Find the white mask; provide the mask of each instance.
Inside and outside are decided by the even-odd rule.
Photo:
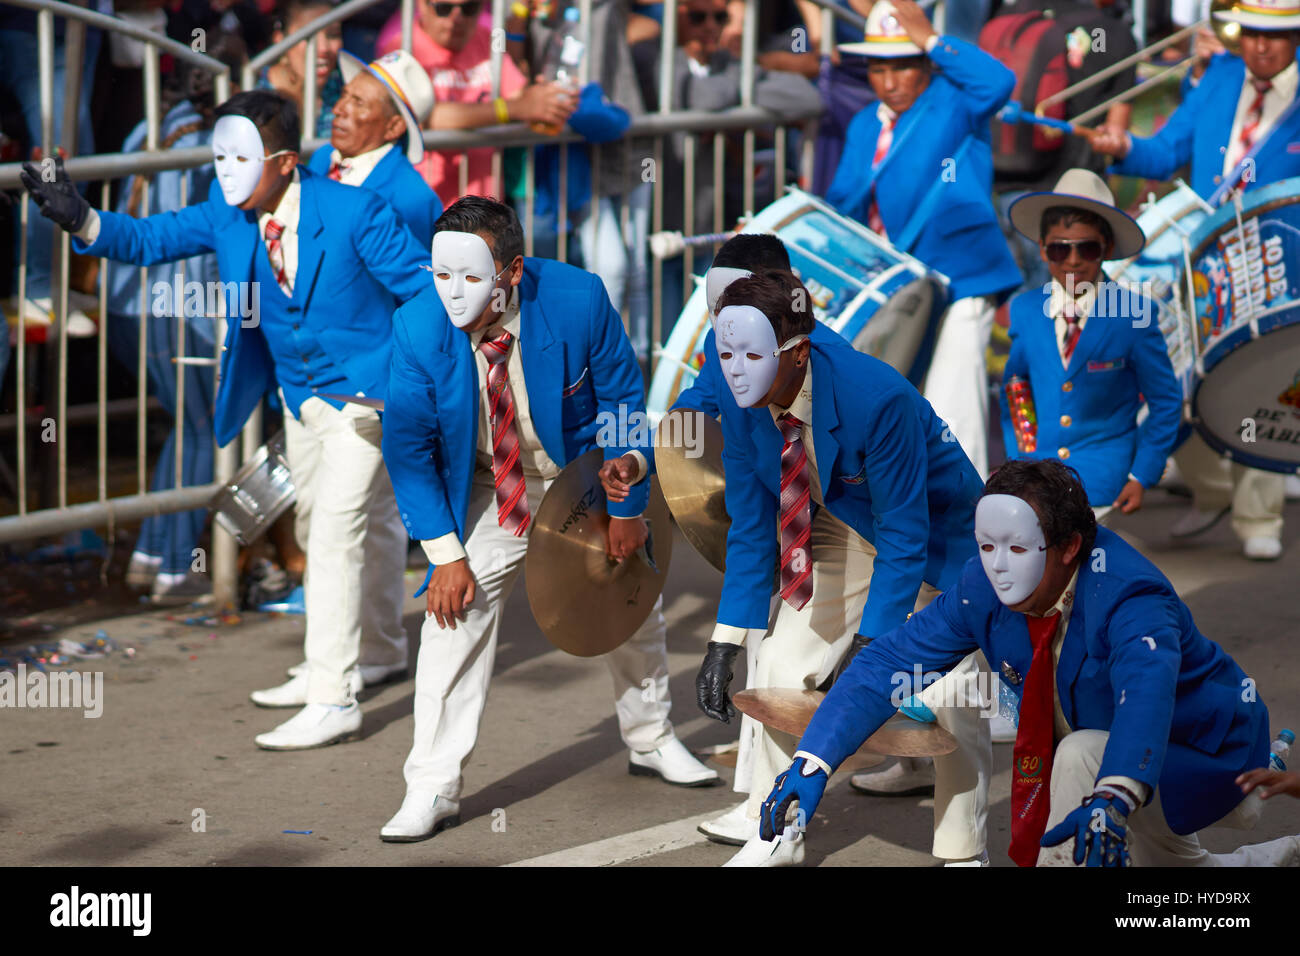
[[[1004,494],[991,494],[979,499],[975,514],[975,534],[982,565],[1001,602],[1009,607],[1028,599],[1041,581],[1045,572],[1047,544],[1036,514],[1029,503],[1015,496]]]
[[[451,321],[457,328],[463,328],[473,323],[482,315],[490,300],[497,280],[507,270],[497,271],[493,255],[486,241],[475,233],[440,231],[434,234],[432,245],[432,265],[435,287]]]
[[[743,408],[753,407],[761,402],[775,381],[781,353],[805,341],[807,336],[798,334],[782,345],[778,345],[771,322],[758,308],[747,305],[727,306],[713,321],[721,370],[738,405]]]
[[[264,156],[264,146],[256,125],[247,117],[239,115],[226,115],[219,118],[214,125],[211,146],[213,152],[216,175],[226,201],[230,206],[238,206],[252,196],[262,175],[263,164],[266,160],[291,152],[283,149],[269,156]]]
[[[753,273],[746,270],[730,267],[713,267],[708,270],[705,277],[706,295],[706,300],[710,315],[714,317],[717,313],[717,303],[722,294],[728,286],[739,279],[751,277]]]

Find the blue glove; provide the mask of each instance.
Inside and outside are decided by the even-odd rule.
[[[1073,857],[1076,866],[1085,864],[1089,867],[1125,867],[1131,865],[1126,843],[1127,817],[1130,811],[1130,805],[1119,796],[1104,792],[1096,792],[1085,798],[1081,805],[1043,836],[1039,845],[1046,847],[1059,845],[1072,836],[1075,841]]]
[[[760,809],[760,837],[766,841],[772,841],[784,831],[788,811],[797,800],[804,827],[813,817],[828,782],[828,775],[824,770],[802,757],[797,757],[789,768],[776,777],[774,788]]]

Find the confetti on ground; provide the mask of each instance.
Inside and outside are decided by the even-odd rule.
[[[311,835],[313,831],[307,830],[284,830],[281,832],[285,834],[304,835]]]

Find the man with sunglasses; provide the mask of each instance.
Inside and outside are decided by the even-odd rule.
[[[868,79],[879,101],[860,111],[849,124],[845,149],[825,198],[842,212],[862,222],[893,244],[948,277],[953,301],[944,317],[923,392],[982,477],[988,470],[987,434],[988,394],[985,356],[997,300],[1019,286],[1022,280],[993,208],[990,119],[1007,101],[1015,85],[1015,75],[990,55],[956,37],[937,35],[922,10],[911,0],[879,0],[868,15],[864,43],[840,45],[841,51],[869,56]]]
[[[370,190],[345,187],[298,165],[300,132],[297,107],[279,93],[257,90],[237,93],[217,109],[212,141],[216,179],[206,201],[141,219],[89,208],[57,165],[53,182],[28,163],[22,180],[45,214],[72,235],[78,252],[146,266],[215,251],[228,315],[214,419],[216,441],[228,445],[270,388],[278,388],[284,400],[286,452],[296,488],[295,531],[307,554],[305,671],[282,686],[255,694],[257,704],[302,707],[293,717],[254,739],[262,749],[299,751],[355,737],[363,717],[355,697],[364,677],[359,662],[363,641],[393,655],[382,663],[389,674],[406,670],[401,609],[406,540],[380,450],[381,421],[374,409],[324,396],[342,393],[382,399],[387,389],[393,310],[428,286],[427,254],[387,203]]]
[[[606,416],[625,422],[632,411],[644,415],[643,382],[628,337],[598,277],[563,263],[523,256],[523,229],[509,205],[470,195],[453,204],[438,221],[432,248],[433,286],[393,317],[395,347],[385,417],[384,454],[407,529],[429,558],[427,607],[416,671],[414,742],[404,768],[406,791],[401,807],[379,833],[385,842],[419,842],[458,822],[464,768],[473,752],[490,680],[504,606],[523,565],[533,516],[547,488],[564,465],[597,446],[598,424]],[[714,786],[718,775],[698,762],[675,736],[671,722],[664,620],[658,605],[630,640],[604,657],[613,678],[619,731],[629,750],[629,772],[684,786]],[[606,552],[615,561],[628,559],[646,540],[644,483],[623,502],[610,502]],[[604,447],[605,458],[621,457],[630,447]]]
[[[1190,162],[1189,185],[1203,197],[1226,201],[1228,188],[1246,191],[1300,175],[1300,154],[1293,147],[1300,134],[1300,70],[1295,59],[1300,41],[1300,0],[1254,0],[1248,5],[1213,13],[1217,19],[1241,24],[1240,56],[1226,54],[1214,57],[1196,85],[1157,134],[1146,139],[1105,127],[1091,138],[1094,150],[1117,157],[1112,173],[1165,179]],[[1188,537],[1205,531],[1231,509],[1233,528],[1248,559],[1275,560],[1281,556],[1285,476],[1232,464],[1216,455],[1195,433],[1181,447],[1174,458],[1194,494],[1194,507],[1170,529],[1174,537]]]
[[[492,88],[492,45],[490,32],[479,20],[484,8],[483,0],[418,0],[412,32],[411,53],[430,76],[436,100],[428,123],[432,129],[471,129],[519,121],[563,127],[578,105],[576,93],[556,83],[530,83],[509,56],[501,58],[499,93],[494,100]],[[425,180],[438,194],[445,207],[462,195],[461,181],[462,167],[467,167],[464,194],[492,194],[500,191],[491,180],[492,148],[484,147],[461,150],[429,151],[417,167]],[[402,48],[400,11],[395,12],[382,29],[375,49],[383,55]]]
[[[761,836],[775,847],[792,841],[813,817],[832,772],[893,714],[896,677],[918,667],[941,674],[979,648],[1019,698],[1020,723],[1013,756],[1009,855],[1019,866],[1282,866],[1300,863],[1300,837],[1288,837],[1215,855],[1201,847],[1196,832],[1209,826],[1252,829],[1262,806],[1235,782],[1240,774],[1266,765],[1269,753],[1269,714],[1252,681],[1232,658],[1199,631],[1190,612],[1160,570],[1114,532],[1098,526],[1074,470],[1051,459],[1007,461],[989,478],[975,511],[974,534],[979,554],[966,562],[954,587],[859,653],[816,711],[791,762],[762,804]]]
[[[1009,457],[1056,458],[1076,468],[1099,521],[1113,508],[1127,514],[1141,507],[1144,489],[1159,482],[1181,423],[1181,391],[1175,379],[1153,301],[1114,283],[1102,272],[1102,261],[1136,256],[1146,243],[1139,224],[1115,207],[1111,193],[1100,177],[1086,169],[1072,169],[1063,174],[1052,192],[1028,193],[1010,206],[1010,221],[1026,237],[1038,237],[1042,258],[1053,278],[1043,288],[1027,290],[1013,298],[1010,305],[1011,350],[1003,375],[1004,383],[1015,376],[1028,381],[1036,411],[1036,448],[1021,449],[1010,403],[1003,397],[1002,419],[1006,450]],[[1150,414],[1139,430],[1136,416],[1145,402]]]

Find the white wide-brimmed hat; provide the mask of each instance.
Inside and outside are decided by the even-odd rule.
[[[843,52],[886,58],[898,58],[922,55],[924,51],[913,43],[897,18],[895,8],[891,0],[877,0],[866,19],[864,41],[839,45],[838,49]]]
[[[1216,11],[1213,16],[1220,21],[1237,23],[1242,26],[1265,31],[1279,31],[1300,29],[1300,0],[1249,0],[1249,2],[1238,2],[1228,11]]]
[[[387,54],[367,64],[358,57],[345,51],[340,51],[339,64],[345,85],[364,69],[385,87],[405,122],[407,129],[406,157],[413,164],[420,162],[425,154],[420,130],[434,107],[434,91],[428,74],[409,52],[399,50]]]
[[[1113,195],[1103,180],[1095,173],[1087,169],[1071,168],[1062,175],[1051,192],[1029,193],[1014,202],[1009,209],[1009,217],[1013,226],[1021,233],[1035,242],[1040,242],[1042,214],[1048,209],[1055,207],[1069,207],[1088,211],[1100,217],[1108,223],[1114,236],[1114,248],[1108,258],[1121,259],[1137,255],[1145,247],[1146,238],[1142,229],[1134,219],[1115,207]]]

